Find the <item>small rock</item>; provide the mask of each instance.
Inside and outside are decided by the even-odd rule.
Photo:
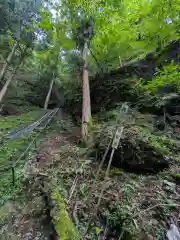
[[[154,240],[154,237],[151,235],[147,235],[147,240]]]
[[[153,226],[154,225],[158,225],[159,224],[158,220],[154,219],[151,220]]]
[[[173,193],[175,192],[176,184],[168,181],[167,180],[163,180],[163,188],[165,191],[169,191]]]

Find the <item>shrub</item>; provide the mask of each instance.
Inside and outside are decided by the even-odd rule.
[[[147,83],[146,84],[145,80],[141,79],[136,83],[136,90],[140,93],[144,92],[148,92],[153,95],[157,94],[160,89],[167,85],[176,87],[177,91],[180,92],[180,72],[177,65],[174,64],[174,62],[169,63],[171,64],[165,66],[162,70],[158,69],[156,75],[156,77],[151,81]]]

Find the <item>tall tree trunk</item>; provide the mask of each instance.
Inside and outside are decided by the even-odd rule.
[[[2,102],[3,98],[5,95],[9,86],[12,81],[18,70],[19,69],[22,67],[24,58],[25,58],[27,51],[28,47],[26,47],[20,58],[19,64],[16,65],[11,75],[5,83],[3,87],[0,92],[0,103]],[[17,41],[13,48],[15,49],[13,51],[12,49],[11,55],[10,59],[9,57],[10,60],[7,60],[10,62],[14,53],[18,45]]]
[[[88,123],[90,123],[91,117],[91,109],[90,94],[90,90],[88,74],[87,65],[87,49],[88,51],[87,44],[87,40],[84,45],[83,54],[84,64],[82,80],[82,97],[83,95],[82,104],[82,121],[81,132],[82,140],[86,141],[87,140],[88,132]]]
[[[12,50],[9,54],[3,67],[0,73],[0,82],[2,80],[4,76],[8,66],[11,61],[14,54],[18,45],[18,44],[16,41],[12,49]]]
[[[48,105],[52,90],[52,89],[54,82],[54,76],[52,80],[50,83],[48,94],[47,93],[46,99],[44,105],[44,109],[47,110]]]
[[[15,76],[18,69],[21,68],[22,62],[21,64],[16,66],[11,75],[7,80],[4,85],[0,92],[0,103],[1,103],[7,91],[8,87],[12,81],[14,77]]]

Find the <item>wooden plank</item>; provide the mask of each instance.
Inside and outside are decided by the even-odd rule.
[[[119,145],[119,142],[121,138],[123,130],[123,127],[119,127],[121,128],[117,128],[114,139],[113,140],[112,144],[112,148],[117,149]]]

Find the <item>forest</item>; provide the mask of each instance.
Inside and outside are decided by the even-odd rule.
[[[180,0],[17,0],[0,0],[0,239],[5,240],[163,240],[180,240],[180,84]]]

